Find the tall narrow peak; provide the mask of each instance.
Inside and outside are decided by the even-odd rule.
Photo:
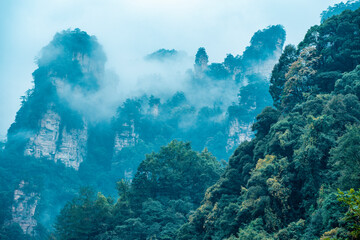
[[[79,29],[66,30],[56,34],[51,42],[41,50],[37,61],[38,68],[33,72],[34,86],[23,98],[21,107],[16,116],[15,122],[8,131],[8,142],[7,147],[11,148],[15,146],[27,156],[38,158],[44,157],[56,161],[61,161],[66,166],[78,169],[80,164],[84,159],[86,155],[88,116],[76,103],[75,98],[85,97],[98,91],[101,86],[101,80],[103,79],[106,56],[96,38]],[[11,144],[14,142],[21,143],[16,145]]]

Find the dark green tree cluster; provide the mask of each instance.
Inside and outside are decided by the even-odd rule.
[[[123,180],[117,183],[118,199],[115,204],[111,198],[104,197],[101,193],[96,194],[87,188],[81,190],[77,196],[63,208],[57,219],[54,237],[60,239],[174,239],[178,230],[188,219],[189,214],[199,206],[206,189],[218,180],[222,170],[219,162],[206,150],[200,153],[193,151],[188,143],[174,141],[160,149],[159,153],[150,153],[140,165],[135,176],[131,182]]]
[[[342,2],[333,6],[331,6],[326,10],[321,13],[321,23],[322,23],[332,16],[337,15],[341,13],[346,10],[351,10],[353,11],[359,8],[360,6],[360,1],[356,0],[350,0],[346,2],[347,3]]]
[[[251,63],[260,59],[263,61],[265,61],[273,57],[273,53],[276,51],[281,50],[285,41],[286,33],[283,26],[279,25],[273,25],[265,29],[257,31],[251,39],[250,43],[251,45],[247,47],[243,54],[242,58],[244,62],[244,65]]]
[[[299,45],[298,49],[288,46],[281,57],[279,62],[275,67],[272,76],[270,90],[275,102],[275,106],[281,110],[290,112],[297,103],[305,101],[311,96],[329,93],[333,91],[335,87],[335,82],[342,77],[343,73],[350,72],[355,69],[359,62],[360,57],[358,47],[360,43],[360,39],[356,32],[360,31],[357,12],[345,11],[343,14],[330,18],[321,25],[312,27],[307,33],[304,39]],[[344,94],[347,91],[341,90]],[[341,91],[338,88],[337,92]]]
[[[342,206],[338,200],[337,189],[359,188],[360,162],[360,104],[357,86],[360,57],[357,53],[360,39],[357,35],[359,27],[360,9],[354,12],[346,11],[340,15],[330,18],[321,25],[312,27],[299,47],[287,46],[272,74],[270,89],[276,108],[266,108],[257,117],[254,125],[255,137],[252,141],[243,143],[235,150],[224,173],[216,184],[208,189],[202,204],[190,218],[189,222],[181,227],[177,239],[340,239],[357,239],[359,226],[357,211],[358,199],[353,190],[347,195],[343,195],[340,200],[346,203],[347,207]],[[348,218],[343,218],[348,207]]]

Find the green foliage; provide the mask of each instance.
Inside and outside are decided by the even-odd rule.
[[[147,155],[145,160],[139,165],[137,173],[133,180],[133,196],[144,199],[148,198],[169,200],[185,198],[198,205],[202,199],[203,195],[198,193],[204,193],[207,188],[209,182],[219,177],[220,171],[220,165],[212,155],[205,150],[200,154],[191,150],[190,144],[173,141],[166,147],[162,147],[159,153],[154,153]]]
[[[189,222],[179,230],[178,239],[185,239],[190,235],[197,239],[318,239],[328,239],[332,238],[349,239],[349,225],[353,227],[353,239],[357,239],[358,216],[352,211],[347,212],[353,217],[342,219],[345,210],[337,201],[336,188],[340,187],[346,189],[360,187],[358,161],[360,128],[359,101],[357,86],[359,57],[357,53],[358,37],[353,34],[358,31],[360,10],[353,12],[347,11],[326,21],[320,26],[315,26],[309,30],[304,40],[297,49],[288,45],[272,73],[270,91],[277,109],[265,108],[257,117],[253,128],[256,132],[254,139],[239,146],[229,160],[228,166],[218,182],[208,189],[202,204],[190,218]],[[355,208],[358,200],[353,191],[340,200]],[[230,112],[238,110],[232,107]]]
[[[68,86],[86,93],[99,89],[99,79],[94,76],[94,74],[102,74],[106,58],[101,47],[94,36],[90,36],[85,32],[78,29],[74,30],[67,30],[56,34],[53,39],[47,46],[42,49],[40,56],[37,60],[38,68],[33,72],[34,88],[28,91],[25,97],[23,97],[20,110],[17,112],[15,121],[11,126],[8,132],[8,144],[9,148],[14,148],[13,146],[27,140],[32,133],[39,127],[40,121],[48,109],[58,113],[62,120],[61,131],[64,127],[68,130],[75,128],[82,128],[84,123],[81,115],[70,107],[71,103],[65,97],[58,94],[58,89],[56,85]],[[96,72],[84,70],[82,65],[86,58],[91,59],[96,66]],[[24,148],[21,143],[18,150]],[[57,80],[61,82],[57,85]]]
[[[360,126],[352,126],[348,126],[344,135],[339,138],[337,142],[337,146],[331,150],[332,157],[332,161],[335,168],[338,169],[337,173],[337,177],[341,188],[349,189],[353,186],[360,186],[360,177],[358,173],[360,172]]]
[[[110,220],[110,213],[112,209],[111,201],[99,193],[96,198],[93,191],[88,188],[83,188],[79,191],[79,195],[70,202],[65,205],[56,221],[55,227],[57,239],[89,239],[93,238],[100,233],[105,231],[109,228]]]
[[[280,57],[279,62],[274,66],[271,77],[270,82],[271,83],[269,91],[272,97],[274,102],[274,106],[275,106],[280,109],[281,103],[281,94],[283,90],[286,81],[286,76],[285,76],[289,70],[290,65],[294,62],[296,61],[297,57],[296,49],[293,45],[289,45],[284,48],[284,51]]]
[[[333,6],[330,7],[326,10],[321,13],[321,23],[322,23],[332,16],[337,15],[341,13],[346,10],[355,10],[359,8],[360,6],[360,2],[357,0],[349,1],[345,2],[347,3],[342,2]]]
[[[360,62],[360,57],[357,48],[360,42],[355,33],[359,31],[358,18],[360,9],[353,12],[347,10],[340,15],[332,17],[319,26],[315,26],[310,28],[304,39],[299,45],[297,51],[292,47],[287,47],[280,58],[279,62],[275,67],[272,73],[270,91],[274,100],[274,105],[279,108],[289,112],[294,108],[296,104],[307,101],[309,97],[332,92],[336,86],[336,92],[345,94],[349,93],[356,94],[356,72],[355,68]]]
[[[23,233],[23,231],[19,225],[15,223],[7,225],[4,225],[0,230],[0,239],[7,240],[31,240],[31,238],[30,236]]]
[[[357,96],[359,99],[360,95],[360,73],[359,75],[360,70],[360,66],[358,65],[353,71],[346,73],[343,74],[342,77],[339,77],[335,84],[335,92],[346,95],[347,94],[353,94]]]
[[[358,87],[360,55],[358,49],[360,42],[359,34],[360,10],[344,12],[325,21],[322,25],[312,27],[298,47],[287,46],[272,74],[270,88],[276,109],[272,108],[267,82],[258,74],[241,75],[244,69],[272,57],[284,45],[285,33],[281,26],[272,26],[256,33],[242,56],[228,55],[223,63],[208,64],[208,57],[204,48],[199,48],[195,61],[195,74],[190,79],[203,88],[228,81],[248,80],[248,84],[240,89],[238,102],[226,107],[226,114],[219,105],[197,108],[189,102],[185,93],[177,92],[165,102],[153,96],[126,100],[119,109],[111,125],[90,126],[88,147],[89,161],[81,166],[79,176],[59,165],[42,160],[24,158],[9,151],[1,152],[0,173],[19,168],[8,188],[5,183],[0,189],[1,211],[0,222],[4,223],[8,218],[12,201],[7,201],[12,190],[24,177],[34,186],[31,191],[39,192],[53,200],[56,190],[63,194],[59,201],[40,202],[39,209],[52,208],[72,197],[74,187],[86,182],[111,192],[111,181],[125,179],[117,183],[118,199],[114,204],[111,199],[84,189],[64,207],[57,219],[55,237],[62,239],[282,239],[314,239],[346,236],[348,228],[356,239],[358,232],[358,192],[340,193],[340,200],[349,207],[346,219],[340,219],[345,212],[336,199],[336,188],[359,188],[360,96]],[[51,77],[71,76],[65,81],[73,87],[81,86],[86,91],[95,91],[99,84],[82,71],[76,51],[86,56],[100,54],[100,66],[105,60],[95,39],[77,29],[57,35],[38,60],[39,69],[34,72],[35,87],[27,96],[10,131],[8,146],[21,152],[26,140],[21,134],[28,136],[26,130],[36,130],[40,118],[48,108],[48,102],[54,103],[54,109],[65,119],[66,127],[79,127],[82,123],[78,113],[69,111],[69,106],[56,97],[54,87],[47,77],[47,69],[51,69]],[[256,137],[237,146],[223,174],[219,163],[206,149],[200,153],[193,151],[188,143],[173,141],[165,147],[159,147],[171,139],[190,139],[195,150],[202,150],[206,146],[217,156],[228,156],[223,150],[227,143],[225,132],[230,121],[236,120],[242,123],[252,122],[258,113],[253,128]],[[116,152],[113,148],[115,138],[127,135],[131,140],[127,146]],[[14,237],[21,236],[18,226],[9,226]],[[54,50],[56,59],[48,56]],[[50,173],[37,176],[37,171]],[[138,167],[135,176],[130,172]],[[7,231],[2,228],[0,237]],[[51,176],[51,181],[42,180]],[[6,183],[5,176],[0,181]]]
[[[346,213],[345,220],[349,226],[351,232],[350,233],[353,239],[357,239],[360,238],[360,190],[356,192],[353,188],[346,192],[339,191],[338,189],[338,200],[344,204],[348,209]]]
[[[285,41],[286,34],[283,26],[279,25],[273,25],[275,26],[270,26],[266,29],[257,31],[251,39],[251,46],[247,47],[243,54],[243,61],[248,63],[256,59],[260,59],[264,61],[273,56],[274,51],[281,49]]]
[[[245,228],[239,230],[238,237],[236,238],[229,238],[229,240],[233,239],[253,240],[251,239],[258,240],[269,240],[273,239],[263,228],[263,221],[261,218],[257,218],[257,219],[248,224]]]
[[[267,107],[263,109],[263,110],[256,118],[257,121],[254,123],[252,127],[253,131],[256,131],[256,135],[259,136],[266,136],[270,130],[271,126],[272,125],[277,122],[278,118],[280,117],[280,113],[276,110],[270,107]]]
[[[206,189],[218,179],[221,173],[220,163],[206,150],[200,153],[193,151],[188,143],[173,141],[166,146],[161,148],[159,152],[147,155],[145,160],[139,165],[137,172],[131,183],[123,179],[117,183],[117,187],[119,198],[115,204],[100,193],[96,196],[90,189],[81,189],[78,196],[65,206],[58,217],[55,227],[57,239],[150,239],[174,239],[178,230],[188,219],[190,212],[199,206]]]

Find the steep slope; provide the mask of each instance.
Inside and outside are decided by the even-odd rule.
[[[199,48],[195,58],[194,70],[189,71],[185,84],[185,90],[177,92],[167,97],[160,95],[140,97],[126,100],[118,109],[117,115],[113,122],[113,127],[116,131],[115,138],[115,146],[112,164],[115,178],[119,177],[118,173],[122,172],[124,177],[134,174],[139,163],[143,160],[142,156],[148,152],[155,151],[161,146],[175,139],[190,141],[195,150],[200,151],[206,147],[219,159],[227,159],[238,144],[253,137],[251,126],[257,114],[266,106],[272,106],[272,101],[268,89],[271,70],[281,54],[285,38],[285,31],[281,25],[275,25],[256,32],[252,38],[249,45],[241,55],[234,56],[229,54],[222,63],[210,63],[205,48]],[[168,52],[159,49],[155,56]],[[131,154],[131,160],[125,159]]]
[[[252,138],[250,126],[262,106],[271,105],[271,99],[267,91],[270,69],[280,54],[285,40],[285,31],[281,25],[269,27],[254,34],[250,45],[241,56],[232,57],[236,60],[229,62],[229,56],[221,63],[207,65],[205,48],[196,56],[204,55],[202,60],[196,59],[194,63],[203,65],[198,70],[196,66],[186,74],[187,91],[157,96],[141,96],[125,100],[114,117],[110,113],[100,119],[100,110],[107,107],[99,98],[104,88],[106,73],[104,66],[106,58],[96,38],[78,29],[64,31],[55,35],[53,40],[42,50],[37,60],[38,68],[33,72],[34,87],[28,91],[16,116],[15,121],[8,131],[8,137],[5,148],[1,148],[0,163],[0,179],[3,184],[0,188],[0,198],[3,204],[3,212],[0,217],[1,233],[6,232],[13,226],[17,235],[26,234],[38,238],[51,230],[55,217],[66,202],[72,199],[80,186],[90,185],[107,195],[116,196],[115,183],[122,178],[130,180],[134,177],[137,169],[146,154],[156,151],[174,139],[191,141],[195,150],[200,151],[208,147],[218,159],[226,159],[239,142]],[[174,52],[161,50],[152,55],[151,59],[159,61],[171,61],[175,65],[177,60],[172,57]],[[196,71],[202,71],[199,77]]]
[[[95,38],[88,35],[76,28],[74,31],[65,31],[56,35],[50,44],[42,50],[41,55],[37,61],[39,68],[33,72],[34,82],[34,88],[30,90],[24,99],[21,108],[18,113],[14,124],[10,128],[8,134],[8,141],[7,148],[12,148],[14,140],[17,145],[20,139],[25,146],[23,151],[26,156],[32,156],[36,158],[45,158],[56,162],[59,161],[63,163],[67,166],[78,170],[80,164],[86,156],[86,145],[88,136],[87,121],[86,116],[73,106],[73,103],[70,95],[75,94],[81,94],[85,96],[98,90],[104,71],[105,56]]]
[[[354,12],[346,11],[325,21],[322,25],[312,27],[298,47],[288,46],[273,71],[270,90],[278,109],[266,108],[257,116],[257,120],[253,127],[256,136],[252,141],[242,143],[230,158],[228,167],[218,182],[208,189],[201,207],[190,217],[190,221],[181,228],[177,239],[319,239],[322,235],[327,237],[348,238],[353,225],[342,220],[346,210],[337,200],[337,188],[346,189],[360,187],[358,179],[359,157],[353,152],[359,149],[358,134],[360,119],[360,97],[357,86],[360,56],[358,54],[360,43],[359,33],[360,27],[360,9]]]
[[[47,46],[43,48],[37,61],[38,67],[33,74],[34,86],[23,99],[21,108],[17,113],[15,121],[8,131],[8,139],[1,153],[1,169],[11,176],[1,191],[8,193],[11,196],[4,196],[4,218],[5,228],[10,222],[19,224],[24,233],[31,235],[41,234],[42,223],[46,225],[52,222],[56,213],[63,204],[72,197],[79,185],[83,185],[76,172],[88,156],[87,148],[89,137],[88,116],[75,106],[72,97],[76,95],[85,97],[95,93],[100,87],[104,72],[105,56],[95,37],[92,37],[78,29],[64,31],[55,35],[54,39]]]

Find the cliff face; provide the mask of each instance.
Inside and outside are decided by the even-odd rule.
[[[28,184],[22,180],[19,185],[18,189],[14,190],[14,202],[12,206],[12,221],[19,224],[24,233],[32,235],[35,227],[37,226],[37,222],[34,216],[40,197],[38,193],[32,192],[25,192],[24,189]]]
[[[83,129],[72,129],[68,132],[65,127],[62,132],[62,137],[60,145],[58,150],[55,155],[54,162],[60,161],[66,165],[64,166],[75,168],[73,169],[78,170],[80,165],[84,160],[86,156],[87,149],[86,148],[88,135],[87,134],[87,126],[85,125]]]
[[[27,156],[33,156],[37,158],[43,157],[48,158],[54,158],[56,151],[56,144],[58,140],[59,136],[60,120],[60,116],[56,113],[50,110],[43,116],[41,120],[40,127],[39,131],[35,135],[31,137],[28,143],[25,148],[24,154]]]
[[[139,136],[135,131],[135,126],[134,121],[130,121],[130,123],[124,123],[123,125],[123,129],[121,132],[117,132],[115,136],[114,153],[115,155],[120,152],[123,148],[135,146],[136,142],[137,143]]]
[[[119,173],[126,179],[133,179],[133,174],[136,170],[137,164],[126,158],[130,156],[125,157],[121,152],[124,148],[135,147],[139,140],[139,134],[136,132],[134,120],[127,123],[123,123],[121,130],[118,130],[115,135],[114,146],[112,161],[112,168],[116,169],[120,169],[121,169],[122,173]],[[119,166],[123,166],[121,167],[119,168]]]
[[[151,115],[154,117],[158,117],[159,115],[159,104],[154,105],[151,109]]]
[[[18,187],[8,191],[14,192],[12,203],[8,206],[12,213],[6,221],[19,224],[24,233],[35,235],[34,227],[39,226],[50,227],[53,223],[56,215],[65,202],[71,199],[76,188],[83,184],[76,172],[87,159],[88,152],[87,147],[89,140],[89,130],[93,127],[90,117],[93,111],[87,107],[83,112],[76,100],[81,97],[84,103],[100,91],[104,73],[105,56],[95,37],[76,29],[68,30],[56,34],[51,42],[41,50],[40,55],[37,61],[38,68],[33,72],[34,86],[23,99],[22,105],[17,113],[15,121],[8,131],[8,140],[3,151],[10,156],[16,156],[12,162],[16,162],[12,168],[12,175],[16,179],[15,184],[21,181]],[[51,162],[59,162],[64,164],[67,168],[60,168]]]
[[[40,58],[37,62],[38,68],[33,74],[35,86],[30,95],[28,95],[26,100],[19,112],[20,118],[15,125],[15,133],[31,130],[32,134],[25,146],[24,155],[39,158],[45,158],[56,162],[60,160],[65,166],[78,170],[80,165],[85,159],[87,154],[88,128],[89,114],[87,114],[88,110],[80,107],[76,103],[81,97],[81,101],[85,102],[99,91],[101,87],[101,81],[104,74],[104,66],[106,58],[101,47],[97,42],[96,38],[88,35],[76,28],[73,32],[69,30],[56,34],[50,44],[42,49]],[[32,125],[26,123],[27,119],[32,119]]]
[[[245,141],[249,141],[251,140],[253,136],[253,131],[252,133],[251,127],[253,123],[240,123],[238,119],[233,119],[235,120],[230,121],[228,133],[228,138],[226,147],[226,151],[228,152],[232,150],[236,147],[241,143]]]
[[[27,156],[32,156],[36,158],[40,158],[43,157],[56,162],[60,161],[68,167],[72,167],[77,171],[82,161],[83,162],[86,155],[87,131],[87,127],[86,123],[82,129],[71,129],[69,132],[65,127],[60,131],[61,120],[60,115],[49,109],[44,115],[40,122],[40,126],[39,130],[35,135],[31,137],[25,148],[24,154]]]

